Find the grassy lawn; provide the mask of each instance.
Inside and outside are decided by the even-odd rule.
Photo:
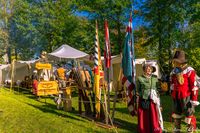
[[[88,132],[95,133],[100,133],[115,132],[114,129],[106,129],[98,127],[94,122],[85,119],[78,116],[78,111],[77,113],[78,108],[77,103],[78,105],[78,98],[74,96],[73,99],[73,106],[75,109],[75,111],[69,112],[65,112],[61,110],[57,110],[55,104],[51,98],[43,98],[39,101],[35,100],[35,97],[29,93],[25,92],[10,92],[8,89],[2,88],[0,90],[0,133],[60,133],[90,133]],[[137,117],[131,117],[128,113],[125,103],[117,103],[116,106],[115,121],[121,123],[117,130],[120,133],[135,133],[137,128]],[[164,126],[170,133],[173,128],[173,124],[170,117],[172,104],[169,96],[162,96],[163,112],[164,122]],[[200,106],[196,110],[197,121],[197,125],[200,129]],[[185,130],[185,126],[183,122],[183,130]]]

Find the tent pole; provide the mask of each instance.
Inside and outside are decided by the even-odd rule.
[[[109,73],[110,75],[110,70],[111,69],[107,68],[107,81],[108,91],[107,89],[108,93],[108,107],[107,105],[108,109],[108,113],[110,113],[110,78]]]
[[[115,88],[115,94],[113,106],[112,115],[111,117],[113,123],[114,121],[114,117],[116,105],[117,99],[117,93],[120,86],[120,82],[122,77],[122,68],[120,68],[120,70],[117,82],[117,88]],[[120,60],[122,60],[122,53],[120,53]]]
[[[14,58],[11,64],[11,80],[10,91],[11,93],[13,85],[14,75],[15,63],[15,59]]]

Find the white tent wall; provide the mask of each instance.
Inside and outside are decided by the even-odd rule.
[[[32,77],[30,76],[32,75],[35,68],[35,64],[37,60],[32,60],[30,61],[15,61],[14,66],[13,72],[14,76],[13,82],[19,81],[23,81],[25,79],[25,75],[26,76]],[[12,71],[11,66],[12,65],[7,65],[9,66],[3,69],[2,70],[2,83],[6,81],[6,80],[10,80],[11,78]]]
[[[121,89],[119,88],[118,87],[119,84],[121,84],[121,78],[123,77],[119,77],[120,75],[120,71],[122,71],[121,66],[121,59],[120,55],[115,55],[117,56],[113,56],[111,61],[112,63],[112,70],[110,70],[114,72],[112,72],[113,74],[113,79],[112,77],[113,81],[113,88],[116,89],[118,88],[118,89]],[[142,65],[146,60],[144,59],[146,58],[141,58],[143,59],[137,59],[135,60],[136,64],[136,80],[137,78],[137,77],[143,74]]]
[[[0,85],[2,85],[6,79],[6,76],[8,72],[5,70],[10,66],[8,65],[1,65],[0,68]]]
[[[25,78],[25,76],[31,76],[33,71],[29,65],[30,64],[16,62],[15,64],[14,73],[14,82],[16,82],[18,80],[23,81]]]
[[[113,84],[113,88],[115,89],[117,88],[120,83],[121,85],[121,77],[119,77],[121,69],[121,59],[120,55],[115,55],[117,56],[112,56],[112,60],[111,61],[112,65],[111,69],[113,76],[114,77],[111,77]],[[136,79],[137,81],[137,77],[142,75],[143,73],[143,67],[142,67],[144,63],[149,63],[156,67],[156,72],[152,73],[156,75],[157,75],[158,78],[161,78],[161,74],[160,71],[158,64],[156,60],[147,60],[144,58],[140,58],[142,59],[136,59],[135,61],[136,65],[135,63],[136,67]],[[103,58],[102,59],[103,61]]]

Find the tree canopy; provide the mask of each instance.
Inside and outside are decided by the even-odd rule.
[[[93,50],[95,31],[95,20],[98,20],[100,44],[102,49],[105,42],[104,39],[104,32],[103,23],[106,18],[109,22],[110,36],[112,55],[118,54],[120,53],[124,43],[125,29],[130,12],[133,11],[133,20],[137,25],[134,30],[134,38],[136,58],[157,59],[168,74],[171,68],[171,63],[170,61],[173,56],[173,50],[177,48],[185,50],[187,52],[189,61],[197,68],[198,65],[193,64],[199,64],[197,56],[193,57],[194,53],[199,51],[200,19],[200,5],[198,0],[181,0],[177,1],[171,0],[146,0],[142,1],[136,0],[132,1],[128,0],[121,1],[121,0],[54,0],[1,0],[0,19],[0,40],[1,56],[8,52],[11,61],[12,56],[18,59],[27,60],[36,56],[43,50],[50,52],[65,43],[90,54]],[[137,19],[138,17],[142,24],[138,24]]]

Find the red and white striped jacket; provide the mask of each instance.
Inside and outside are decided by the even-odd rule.
[[[191,103],[194,105],[198,105],[199,104],[198,99],[198,89],[196,79],[196,74],[195,70],[191,67],[188,67],[182,72],[184,80],[183,84],[180,84],[178,81],[177,76],[172,70],[170,82],[171,82],[170,88],[171,90],[171,94],[173,98],[182,99],[188,97],[189,95],[191,99]]]

